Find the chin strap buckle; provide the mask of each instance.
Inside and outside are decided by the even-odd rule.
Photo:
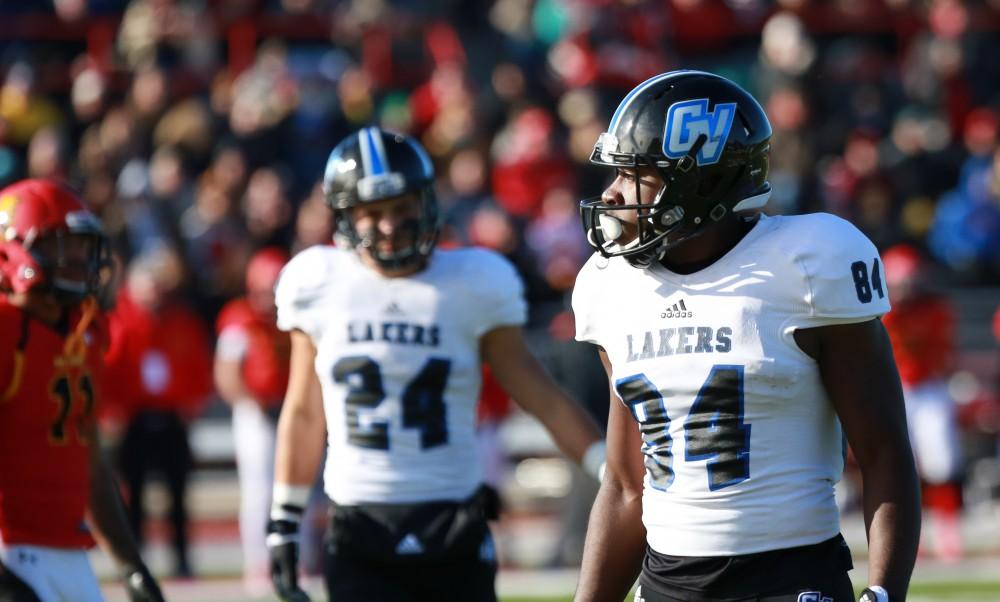
[[[679,159],[676,165],[676,169],[682,172],[687,173],[697,165],[697,155],[708,140],[708,136],[701,132],[686,155]]]
[[[684,173],[688,173],[695,167],[696,163],[696,159],[689,153],[680,159],[676,164],[675,168],[679,171]]]

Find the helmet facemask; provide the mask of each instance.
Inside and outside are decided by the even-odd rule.
[[[418,198],[413,201],[420,205],[416,216],[404,220],[395,227],[391,237],[397,241],[403,240],[409,243],[395,251],[381,251],[380,246],[389,238],[376,227],[359,232],[350,208],[334,210],[334,218],[337,230],[337,236],[340,241],[360,253],[366,253],[380,268],[391,271],[405,269],[421,262],[431,253],[437,240],[438,228],[438,216],[437,205],[432,192],[417,193]],[[380,199],[372,202],[389,199]]]
[[[684,204],[685,191],[698,174],[691,174],[697,167],[693,159],[704,143],[701,136],[688,155],[677,161],[672,162],[661,158],[657,159],[651,153],[633,154],[605,151],[602,143],[607,143],[609,135],[604,133],[592,153],[591,162],[599,164],[636,170],[634,198],[638,201],[641,197],[642,182],[639,173],[640,167],[652,166],[663,182],[650,203],[630,205],[611,205],[604,202],[600,196],[588,198],[581,202],[581,214],[590,244],[606,257],[624,256],[634,267],[645,268],[660,258],[667,249],[696,234],[690,226],[691,221],[699,225],[702,221],[699,216],[690,221],[684,219],[688,212]],[[635,237],[623,244],[618,241],[624,229],[619,219],[611,214],[622,211],[635,211]]]
[[[107,272],[111,266],[109,245],[95,218],[90,213],[72,214],[67,215],[68,230],[54,230],[24,241],[23,245],[44,277],[45,286],[63,305],[73,305],[90,296],[100,296],[103,287],[110,278]]]

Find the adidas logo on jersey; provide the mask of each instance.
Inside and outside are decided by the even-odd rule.
[[[669,307],[663,312],[661,312],[660,317],[665,319],[676,318],[688,318],[693,317],[693,312],[688,310],[683,299],[676,303]]]
[[[397,555],[407,555],[424,554],[424,548],[420,541],[413,533],[409,533],[400,541],[395,550]]]
[[[383,311],[384,314],[393,315],[402,315],[404,312],[400,306],[394,301],[391,301],[387,307]]]

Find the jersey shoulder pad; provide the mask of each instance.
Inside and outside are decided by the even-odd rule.
[[[483,294],[504,293],[512,287],[523,288],[522,280],[513,264],[504,256],[490,249],[475,247],[469,247],[445,251],[441,253],[451,254],[456,261],[458,269],[462,272],[463,278],[474,288],[483,290]],[[483,285],[488,288],[482,289]]]
[[[316,245],[299,252],[288,262],[282,270],[275,288],[275,301],[277,309],[277,324],[280,329],[289,331],[295,329],[312,332],[316,325],[317,303],[333,280],[336,267],[343,259],[342,255],[351,252],[324,245]]]
[[[879,254],[872,241],[850,222],[828,213],[815,213],[806,215],[782,217],[782,223],[775,233],[781,240],[782,251],[793,257],[803,278],[802,298],[809,307],[809,317],[818,325],[841,322],[861,321],[883,315],[890,310],[888,294],[884,281],[884,272]]]
[[[512,263],[497,252],[483,248],[470,247],[457,249],[436,251],[435,259],[454,264],[448,268],[455,271],[468,299],[481,319],[480,334],[498,326],[509,325],[523,325],[527,318],[527,307],[524,295],[523,281]]]
[[[623,278],[634,275],[639,269],[632,266],[622,257],[608,258],[595,251],[578,273],[572,293],[572,305],[576,326],[576,340],[601,345],[599,331],[601,321],[600,308],[615,307],[607,297],[622,289],[619,284]]]

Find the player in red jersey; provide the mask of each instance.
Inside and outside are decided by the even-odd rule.
[[[218,337],[215,356],[214,371],[216,387],[221,397],[232,406],[234,442],[240,487],[240,531],[243,550],[244,580],[247,593],[255,596],[270,592],[270,565],[265,540],[273,478],[275,432],[277,419],[288,380],[291,345],[289,333],[277,329],[274,288],[281,270],[289,258],[286,252],[270,246],[257,252],[248,263],[246,274],[246,295],[231,301],[222,309],[217,320]]]
[[[931,291],[928,286],[929,266],[916,249],[908,245],[901,244],[890,248],[883,255],[886,279],[893,305],[892,310],[882,318],[890,338],[903,387],[910,434],[923,491],[922,501],[933,519],[927,532],[934,540],[933,551],[946,561],[956,561],[963,555],[959,523],[961,504],[961,455],[955,403],[949,392],[947,382],[953,370],[955,357],[954,336],[955,322],[954,309],[946,298]]]
[[[148,571],[131,536],[111,472],[100,452],[94,418],[102,377],[102,354],[108,335],[95,301],[104,262],[104,241],[99,221],[73,192],[53,182],[37,179],[20,181],[0,191],[0,600],[71,600],[85,602],[103,599],[86,552],[96,540],[122,568],[131,600],[162,601],[160,590]]]

